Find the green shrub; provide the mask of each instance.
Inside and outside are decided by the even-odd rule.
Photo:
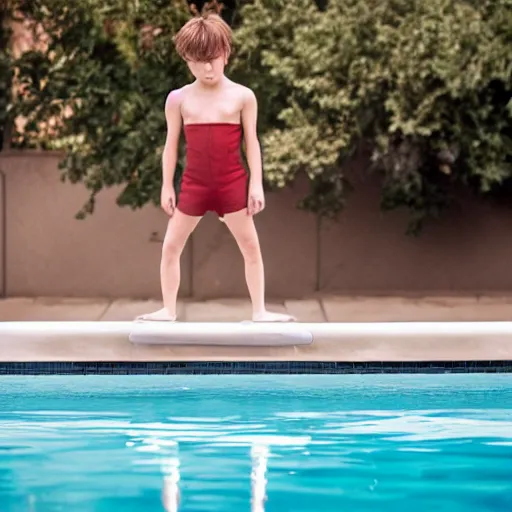
[[[235,52],[229,71],[233,78],[253,87],[258,97],[265,177],[268,184],[276,189],[291,183],[300,172],[308,174],[312,191],[301,203],[303,207],[327,216],[335,216],[344,206],[350,185],[344,173],[348,161],[358,153],[368,154],[368,169],[380,173],[383,209],[406,207],[410,213],[410,232],[418,232],[427,216],[437,215],[450,201],[450,190],[461,185],[485,196],[507,188],[511,176],[512,0],[331,0],[320,5],[312,0],[255,0],[243,3],[235,14]],[[174,52],[171,37],[190,15],[186,2],[178,0],[84,0],[71,4],[63,0],[39,1],[21,3],[25,15],[41,24],[52,39],[47,52],[35,50],[24,55],[15,65],[23,93],[14,110],[29,119],[24,132],[13,139],[19,147],[39,146],[66,150],[62,178],[85,184],[92,196],[79,215],[83,216],[93,211],[95,195],[105,186],[124,185],[118,204],[138,208],[151,201],[158,205],[161,179],[160,160],[165,137],[164,101],[168,91],[191,80],[186,67]],[[51,119],[63,120],[55,125],[47,122]]]

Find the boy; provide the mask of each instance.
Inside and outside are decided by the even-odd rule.
[[[164,308],[153,313],[139,316],[137,320],[175,321],[177,297],[180,279],[180,257],[188,238],[204,214],[210,210],[215,211],[234,236],[244,258],[246,280],[252,304],[252,320],[256,322],[283,322],[296,320],[292,316],[266,311],[264,295],[264,270],[258,237],[252,217],[263,210],[265,203],[262,180],[261,152],[256,130],[257,122],[257,101],[252,90],[228,79],[223,72],[230,56],[232,39],[230,27],[217,14],[208,14],[188,20],[174,38],[177,52],[186,62],[196,81],[179,89],[171,91],[166,99],[165,110],[167,125],[167,135],[163,155],[163,182],[161,196],[161,206],[170,218],[163,244],[160,272]],[[182,123],[187,146],[186,166],[177,203],[173,183],[178,151],[178,142]],[[240,160],[240,143],[243,131],[246,148],[246,153],[250,174],[249,178]]]

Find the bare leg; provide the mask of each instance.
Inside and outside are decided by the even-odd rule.
[[[194,217],[186,215],[176,209],[174,214],[169,220],[163,244],[160,268],[161,285],[164,307],[156,312],[139,316],[136,320],[151,321],[176,321],[177,296],[180,283],[180,257],[187,241],[190,235],[197,225],[201,217]]]
[[[265,287],[264,268],[258,235],[254,223],[253,217],[248,215],[245,209],[237,212],[224,215],[224,221],[227,226],[233,235],[240,249],[244,259],[246,280],[252,304],[253,313],[252,317],[253,321],[274,322],[286,322],[296,320],[292,316],[283,314],[268,312],[265,306]]]

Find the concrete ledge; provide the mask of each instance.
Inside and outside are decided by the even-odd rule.
[[[463,322],[319,323],[298,324],[313,334],[312,345],[296,346],[266,347],[186,345],[143,345],[131,343],[128,338],[134,323],[127,322],[0,322],[0,361],[7,362],[64,361],[227,361],[327,361],[350,362],[401,361],[427,361],[512,360],[512,322]],[[203,324],[202,329],[212,329],[221,325]]]

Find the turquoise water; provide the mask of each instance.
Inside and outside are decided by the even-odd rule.
[[[96,376],[0,377],[0,512],[140,512],[161,511],[256,512],[423,511],[507,511],[512,511],[512,375],[462,375],[230,376]],[[176,509],[176,484],[181,497]]]

